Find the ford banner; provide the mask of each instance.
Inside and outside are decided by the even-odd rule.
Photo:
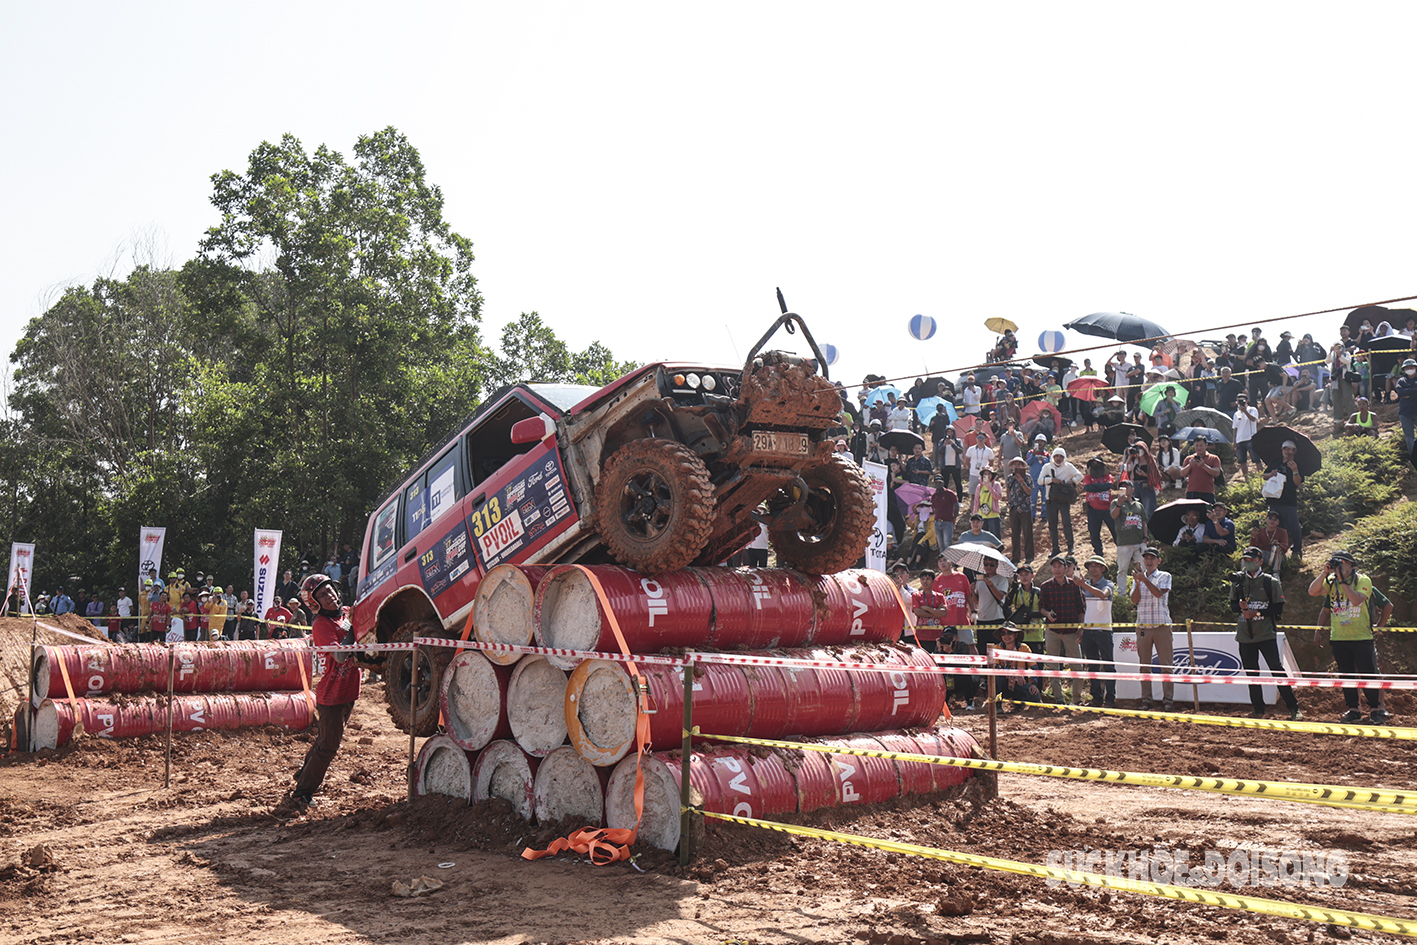
[[[1195,661],[1191,663],[1191,650],[1183,627],[1173,634],[1173,672],[1186,675],[1243,677],[1245,674],[1233,632],[1197,632],[1193,633]],[[1113,634],[1114,656],[1117,672],[1135,672],[1139,668],[1135,632],[1119,630]],[[1198,684],[1198,695],[1201,702],[1246,704],[1250,701],[1247,686],[1228,684]],[[1284,671],[1297,678],[1302,675],[1283,632],[1276,634]],[[1118,680],[1115,693],[1119,699],[1136,699],[1141,697],[1141,682],[1132,680]],[[1190,702],[1193,697],[1192,683],[1175,686],[1175,699],[1180,702]],[[1275,703],[1277,691],[1271,684],[1263,687],[1267,704]],[[1161,680],[1159,675],[1152,687],[1154,697],[1159,698]],[[1260,673],[1266,675],[1280,672],[1267,668],[1261,659]],[[1159,667],[1159,658],[1153,655],[1152,667]]]
[[[272,607],[278,575],[278,571],[282,534],[281,530],[269,530],[255,529],[254,534],[254,589],[253,598],[256,603],[258,618],[263,618],[268,610]]]

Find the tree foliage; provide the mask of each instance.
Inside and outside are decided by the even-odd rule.
[[[292,135],[254,148],[244,170],[213,175],[211,199],[220,221],[205,233],[195,257],[175,269],[141,263],[124,279],[106,278],[71,288],[29,326],[10,356],[14,377],[0,421],[0,495],[15,540],[41,539],[36,579],[44,586],[76,575],[112,586],[132,580],[138,528],[146,524],[167,526],[167,558],[235,579],[249,574],[252,528],[282,528],[291,554],[311,542],[323,554],[339,542],[359,543],[368,513],[385,489],[500,382],[529,378],[604,384],[624,369],[601,344],[573,353],[535,313],[521,317],[526,332],[504,332],[502,359],[482,345],[477,328],[482,302],[472,270],[472,244],[444,219],[442,192],[428,181],[418,152],[399,131],[389,128],[356,141],[350,160],[323,145],[308,153]]]

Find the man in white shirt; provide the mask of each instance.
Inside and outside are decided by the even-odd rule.
[[[133,615],[133,602],[126,592],[126,588],[119,587],[118,592],[118,598],[116,602],[117,615],[122,619],[120,623],[120,631],[123,642],[136,642],[135,623],[130,619]]]
[[[1169,610],[1169,594],[1172,583],[1171,573],[1159,569],[1160,551],[1150,546],[1143,551],[1142,564],[1133,568],[1130,598],[1136,606],[1136,635],[1138,662],[1142,673],[1150,674],[1153,649],[1159,661],[1159,671],[1168,676],[1162,683],[1163,711],[1174,711],[1174,684],[1168,679],[1173,670],[1173,639],[1172,620]],[[1148,680],[1142,684],[1143,697],[1139,706],[1144,712],[1152,708],[1152,682]]]
[[[1243,478],[1248,478],[1248,461],[1252,455],[1250,442],[1258,427],[1259,421],[1258,409],[1248,405],[1248,395],[1242,391],[1236,395],[1236,410],[1232,418],[1236,459],[1240,466]]]
[[[966,383],[961,392],[963,404],[963,414],[975,416],[980,415],[980,408],[982,397],[982,392],[976,384],[974,375],[967,375]]]
[[[982,470],[990,466],[995,455],[993,450],[981,439],[965,451],[965,461],[968,472],[968,485],[969,493],[972,497],[977,490]]]
[[[887,424],[891,430],[909,430],[912,411],[903,397],[899,398],[891,397],[891,406],[887,414]]]

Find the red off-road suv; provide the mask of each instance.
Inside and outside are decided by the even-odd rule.
[[[604,388],[530,383],[512,385],[493,394],[462,429],[439,444],[378,506],[366,528],[352,624],[360,640],[372,633],[382,642],[461,633],[481,577],[496,564],[617,563],[651,573],[722,562],[753,539],[763,518],[780,564],[813,573],[831,573],[858,561],[874,526],[874,501],[865,475],[824,437],[843,409],[840,392],[817,368],[825,363],[802,318],[786,312],[755,345],[742,369],[673,363],[648,364]],[[431,735],[438,723],[437,684],[452,651],[443,647],[421,660],[418,680],[413,679],[411,654],[390,655],[385,672],[390,715],[401,728]],[[793,333],[799,327],[815,359],[762,348],[781,326]]]

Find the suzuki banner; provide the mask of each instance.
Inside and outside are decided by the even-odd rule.
[[[1234,632],[1197,632],[1193,633],[1195,661],[1193,666],[1190,657],[1190,649],[1185,631],[1181,628],[1173,632],[1173,672],[1194,675],[1225,676],[1245,676]],[[1113,635],[1115,664],[1118,672],[1136,672],[1139,666],[1135,632],[1118,630]],[[1246,704],[1250,701],[1247,687],[1233,684],[1199,684],[1198,689],[1200,702]],[[1282,668],[1267,668],[1261,658],[1259,674],[1277,674],[1284,673],[1297,678],[1302,676],[1283,632],[1277,634]],[[1116,694],[1118,699],[1140,699],[1142,694],[1140,680],[1119,680],[1116,684]],[[1175,686],[1175,698],[1181,702],[1189,702],[1193,697],[1192,683]],[[1277,689],[1266,684],[1263,688],[1267,705],[1276,703]],[[1152,687],[1154,699],[1161,697],[1160,674]],[[1152,665],[1159,668],[1159,658],[1153,653]]]
[[[264,617],[267,611],[272,607],[278,575],[278,569],[282,535],[281,530],[266,530],[256,529],[254,533],[254,589],[253,598],[256,603],[258,617]]]
[[[17,602],[20,613],[29,613],[32,595],[31,586],[35,545],[31,543],[12,542],[8,579],[7,583],[6,608],[8,608],[12,599]]]
[[[137,587],[141,593],[145,581],[151,578],[162,578],[161,565],[165,540],[165,528],[159,527],[140,527],[139,568]]]
[[[862,467],[870,482],[875,505],[875,525],[866,552],[866,568],[885,571],[887,546],[887,537],[890,528],[887,517],[888,492],[887,487],[887,468],[882,464],[871,462],[865,462]]]

